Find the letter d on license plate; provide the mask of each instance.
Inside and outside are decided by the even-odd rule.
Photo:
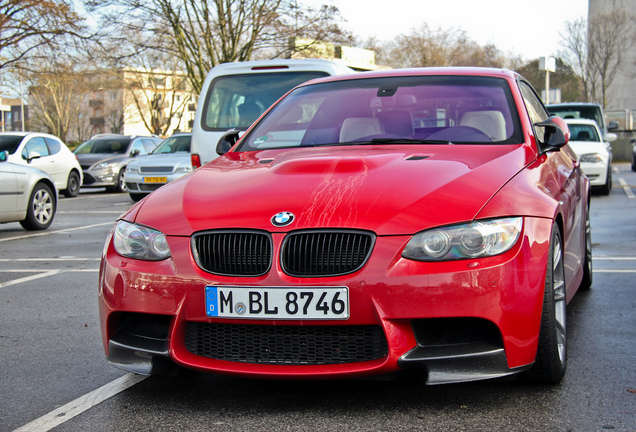
[[[296,319],[300,320],[309,319],[320,320],[349,319],[349,300],[347,287],[305,287],[299,288],[277,287],[247,287],[225,286],[206,286],[205,293],[206,316],[211,317],[240,318],[253,319]]]

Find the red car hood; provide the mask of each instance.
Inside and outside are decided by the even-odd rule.
[[[289,230],[326,227],[366,229],[381,235],[412,234],[428,227],[472,220],[493,195],[512,177],[535,157],[526,145],[439,145],[433,146],[393,145],[342,149],[311,148],[239,153],[228,153],[180,180],[168,184],[148,197],[137,210],[137,222],[160,230],[169,235],[189,235],[196,231],[227,228],[245,228],[284,232]],[[296,219],[287,227],[275,228],[270,221],[274,215],[284,211],[293,213]]]

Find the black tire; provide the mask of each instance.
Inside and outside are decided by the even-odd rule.
[[[607,171],[605,184],[599,187],[599,193],[602,195],[609,195],[611,191],[612,187],[611,165],[609,165]]]
[[[631,168],[632,171],[636,172],[636,157],[633,153],[632,157]]]
[[[585,235],[585,249],[584,272],[583,278],[581,283],[578,290],[585,290],[589,289],[592,285],[593,281],[593,269],[592,246],[591,232],[590,213],[590,208],[588,203],[586,216]]]
[[[52,224],[56,210],[56,197],[49,186],[43,183],[38,183],[34,188],[29,199],[26,218],[20,223],[24,229],[31,230],[43,230],[47,228]]]
[[[558,227],[555,223],[553,227],[545,282],[543,308],[541,322],[538,348],[535,363],[528,372],[528,376],[532,381],[544,383],[559,383],[565,374],[567,365],[566,303],[565,288],[565,275],[561,235]]]
[[[67,188],[63,191],[64,197],[72,198],[78,196],[81,185],[80,182],[80,178],[79,174],[75,171],[71,171],[68,178],[67,183]]]
[[[127,188],[124,178],[125,174],[126,167],[122,167],[117,176],[117,180],[115,185],[107,188],[107,191],[112,192],[123,193],[128,191]]]
[[[129,194],[132,200],[136,202],[137,202],[144,198],[144,197],[148,195],[146,194],[135,193],[129,192]]]

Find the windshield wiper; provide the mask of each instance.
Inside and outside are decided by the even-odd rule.
[[[374,138],[370,140],[352,141],[333,143],[308,144],[304,144],[300,147],[309,147],[332,146],[345,146],[366,145],[389,144],[440,144],[445,145],[454,144],[453,142],[446,140],[429,140],[423,139],[401,138]]]
[[[453,144],[453,142],[446,140],[436,140],[404,138],[373,138],[369,143],[376,144],[393,144],[397,143],[414,144]]]

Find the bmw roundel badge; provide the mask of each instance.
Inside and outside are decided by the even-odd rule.
[[[281,227],[286,226],[292,223],[295,217],[293,213],[289,212],[280,212],[278,213],[272,217],[271,222],[274,226]]]

